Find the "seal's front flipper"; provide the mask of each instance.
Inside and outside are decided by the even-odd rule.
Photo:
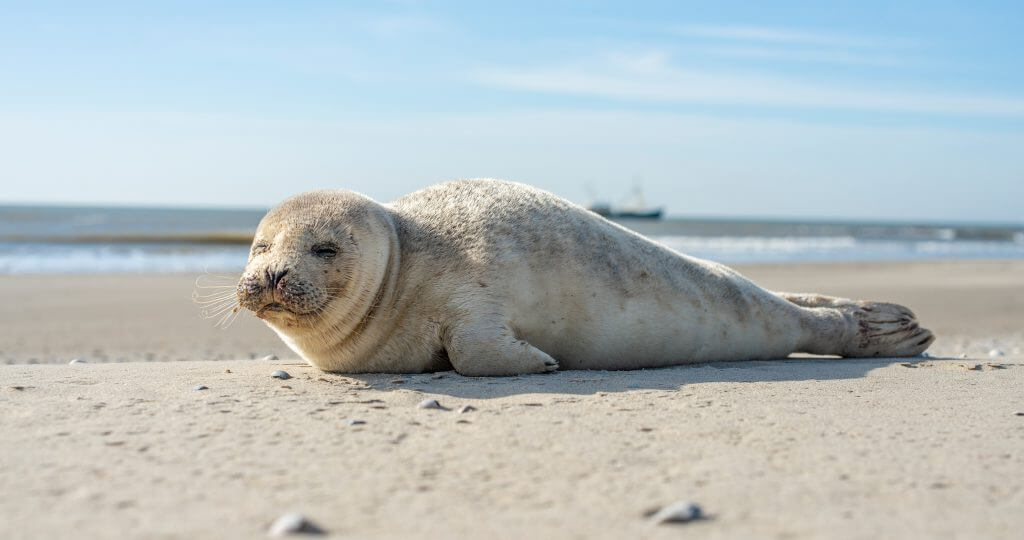
[[[558,362],[550,356],[517,336],[507,324],[489,324],[482,322],[460,324],[450,327],[444,342],[451,364],[458,373],[467,376],[507,376],[520,374],[552,372],[558,370]]]

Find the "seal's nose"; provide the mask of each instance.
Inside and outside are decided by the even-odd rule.
[[[267,280],[268,284],[268,289],[273,290],[277,288],[282,278],[288,273],[288,269],[278,270],[272,270],[268,268],[266,271]]]

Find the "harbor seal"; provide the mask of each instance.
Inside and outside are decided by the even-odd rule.
[[[239,304],[264,320],[298,355],[327,372],[423,372],[452,369],[469,377],[551,372],[557,369],[636,369],[702,362],[784,358],[794,352],[850,357],[919,355],[933,342],[933,333],[919,326],[912,311],[896,304],[767,291],[725,266],[678,253],[552,194],[523,184],[496,180],[459,180],[429,187],[384,205],[347,190],[314,191],[294,196],[269,211],[258,226],[248,263],[236,289]]]

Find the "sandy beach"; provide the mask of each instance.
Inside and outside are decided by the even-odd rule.
[[[303,364],[259,321],[243,315],[228,329],[215,329],[192,302],[193,275],[0,276],[0,411],[0,538],[106,538],[261,537],[275,518],[289,511],[301,512],[333,536],[362,538],[1016,538],[1024,522],[1024,262],[979,261],[738,267],[750,278],[768,288],[898,302],[908,305],[939,337],[926,358],[855,360],[804,358],[765,362],[719,363],[630,372],[566,371],[550,375],[472,379],[453,374],[345,376],[322,373]],[[699,503],[707,518],[686,524],[652,525],[645,512],[678,501]],[[418,402],[435,398],[445,409],[420,409]],[[282,381],[269,375],[280,368],[293,377]]]

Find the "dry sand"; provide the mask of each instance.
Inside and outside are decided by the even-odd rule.
[[[7,277],[0,279],[0,359],[16,365],[0,366],[0,538],[178,537],[249,538],[262,536],[274,517],[299,510],[338,537],[653,538],[1016,538],[1024,528],[1024,341],[1024,263],[964,262],[959,263],[769,266],[740,269],[766,287],[904,302],[940,335],[931,353],[951,357],[886,360],[799,359],[773,362],[722,363],[629,372],[572,371],[543,376],[471,379],[448,373],[435,375],[346,377],[325,374],[296,362],[266,329],[246,318],[225,331],[211,329],[189,302],[193,278],[179,276]],[[679,499],[699,503],[710,519],[683,525],[650,525],[643,512]],[[216,362],[102,363],[119,359],[210,359],[243,358]],[[431,397],[452,410],[422,410],[415,405]],[[293,374],[288,381],[269,377],[276,368]],[[271,353],[283,358],[275,362],[246,359]],[[70,357],[86,358],[88,364],[65,365]],[[461,414],[453,409],[469,404],[478,410]]]

